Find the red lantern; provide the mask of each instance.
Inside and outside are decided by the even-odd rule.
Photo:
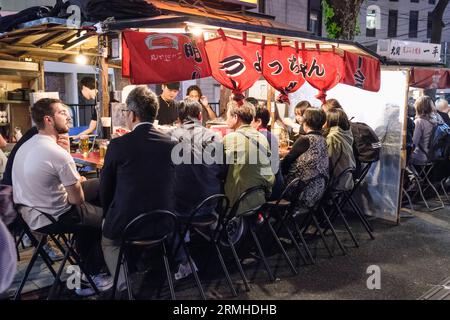
[[[319,47],[317,44],[317,50],[309,50],[304,52],[304,59],[303,74],[310,85],[319,90],[319,94],[316,97],[324,103],[326,99],[326,91],[327,91],[335,86],[340,82],[344,75],[344,65],[343,58],[334,52],[334,47],[332,52],[321,52]]]
[[[269,84],[281,93],[277,100],[281,102],[289,103],[288,94],[296,91],[304,84],[305,80],[301,71],[301,52],[296,48],[288,46],[281,46],[280,38],[278,45],[267,45],[263,47],[263,75]]]
[[[242,40],[227,37],[221,29],[218,31],[221,36],[215,39],[206,41],[205,45],[208,58],[211,67],[212,75],[217,81],[232,91],[235,96],[235,100],[240,101],[244,98],[242,93],[249,88],[260,78],[262,57],[261,50],[261,44],[247,41],[245,32]]]

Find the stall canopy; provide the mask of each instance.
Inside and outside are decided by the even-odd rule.
[[[450,69],[440,68],[423,68],[413,67],[410,72],[410,86],[413,87],[425,89],[445,89],[450,88]]]
[[[6,33],[0,34],[0,59],[11,60],[25,60],[29,59],[41,61],[75,62],[75,57],[81,53],[88,58],[89,63],[93,63],[98,55],[98,36],[92,23],[86,23],[81,26],[71,24],[68,20],[50,17],[23,23],[16,29]]]
[[[271,85],[281,93],[279,99],[286,102],[288,94],[297,90],[306,81],[319,91],[319,99],[325,100],[326,92],[340,82],[366,90],[379,91],[380,63],[376,54],[353,42],[333,40],[317,37],[307,31],[276,22],[266,16],[254,16],[248,13],[242,14],[232,13],[214,9],[181,5],[174,3],[150,1],[166,15],[145,19],[137,19],[106,22],[107,31],[123,31],[123,75],[129,76],[133,84],[156,83],[189,80],[209,75],[208,70],[193,63],[183,41],[174,41],[177,32],[192,36],[190,46],[205,58],[204,51],[205,47],[212,75],[218,82],[233,91],[238,100],[243,98],[243,92],[253,85],[260,77],[264,77]],[[173,73],[167,73],[167,80],[148,76],[142,78],[142,70],[154,70],[154,63],[161,60],[165,63],[179,64],[181,60],[187,62],[183,77],[175,78]],[[159,34],[158,45],[154,45],[155,34]],[[177,46],[178,42],[183,42],[183,46]],[[346,68],[344,61],[351,65]],[[201,40],[197,34],[203,35]],[[133,28],[135,33],[128,31]]]

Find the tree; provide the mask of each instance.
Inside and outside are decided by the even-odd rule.
[[[349,40],[353,40],[358,30],[358,18],[361,7],[364,0],[322,0],[324,11],[325,24],[326,26],[328,37],[338,39]]]
[[[449,0],[439,0],[439,1],[435,8],[432,12],[431,14],[432,24],[431,39],[431,43],[441,43],[442,30],[445,25],[443,21],[443,15],[447,6],[449,2]]]

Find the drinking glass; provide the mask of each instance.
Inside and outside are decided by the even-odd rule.
[[[83,135],[81,136],[80,137],[80,145],[79,143],[80,152],[86,157],[89,153],[89,136],[87,135]]]

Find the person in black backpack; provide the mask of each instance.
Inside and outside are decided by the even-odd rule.
[[[352,122],[350,118],[349,122],[353,139],[353,151],[356,164],[356,169],[355,176],[358,177],[361,170],[361,163],[366,163],[377,162],[380,158],[381,143],[377,135],[371,127],[364,123],[358,122]],[[335,109],[339,109],[343,110],[343,108],[339,102],[335,99],[328,99],[322,106],[322,108],[326,113],[330,110]]]

